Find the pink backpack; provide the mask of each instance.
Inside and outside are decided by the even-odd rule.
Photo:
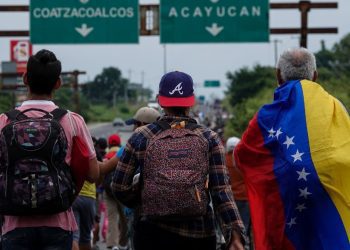
[[[202,216],[206,214],[209,202],[208,187],[209,161],[209,142],[202,136],[194,131],[201,126],[193,123],[188,123],[185,128],[170,128],[169,124],[163,121],[156,122],[162,127],[162,132],[150,139],[146,152],[143,173],[143,187],[141,192],[142,198],[142,208],[141,212],[143,216],[154,217],[176,217],[191,217]]]

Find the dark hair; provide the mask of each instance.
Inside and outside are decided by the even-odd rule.
[[[186,116],[186,112],[188,111],[189,107],[166,107],[166,108],[172,115],[179,116]]]
[[[53,52],[46,50],[41,50],[34,55],[30,57],[27,64],[27,79],[30,90],[34,93],[39,95],[46,94],[46,95],[51,94],[58,79],[59,79],[61,72],[61,62],[58,60]]]
[[[106,138],[100,137],[102,138],[97,139],[96,146],[97,146],[102,149],[106,149],[108,145]]]

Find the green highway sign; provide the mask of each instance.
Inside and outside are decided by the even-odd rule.
[[[90,44],[95,43],[138,43],[139,35],[139,10],[138,0],[30,0],[30,36],[32,44],[75,44],[86,43]]]
[[[218,80],[206,80],[204,83],[204,87],[220,87],[220,81]]]
[[[202,0],[198,1],[180,0],[160,0],[160,37],[161,43],[179,43],[230,42],[265,42],[269,41],[269,0]]]

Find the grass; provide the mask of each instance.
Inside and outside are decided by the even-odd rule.
[[[91,104],[90,107],[88,114],[89,118],[89,122],[109,122],[113,121],[116,117],[122,118],[124,120],[131,118],[134,115],[138,108],[139,108],[144,105],[138,105],[132,104],[126,105],[123,103],[118,103],[115,108],[102,104]]]

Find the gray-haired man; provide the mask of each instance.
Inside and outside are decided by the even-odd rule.
[[[288,49],[282,54],[277,65],[277,78],[280,86],[275,90],[273,103],[264,105],[250,122],[248,128],[243,135],[241,141],[235,149],[235,160],[238,167],[242,170],[248,191],[254,235],[255,248],[260,250],[279,249],[322,249],[326,250],[341,249],[350,249],[349,239],[350,217],[350,185],[349,181],[350,175],[350,121],[349,116],[344,107],[339,101],[328,93],[318,84],[314,82],[317,78],[316,63],[314,55],[304,48]]]

